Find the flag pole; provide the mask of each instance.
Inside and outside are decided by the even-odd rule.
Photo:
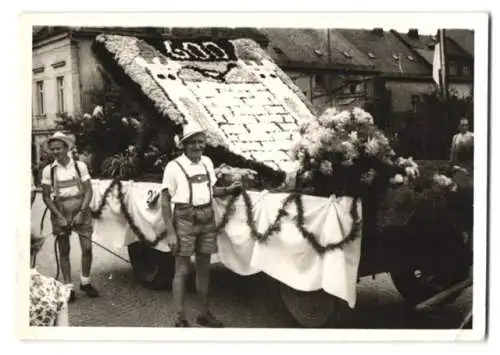
[[[447,103],[448,93],[448,67],[446,59],[446,42],[445,37],[446,39],[445,29],[439,29],[440,54],[441,70],[440,68],[441,89],[442,97],[444,102]]]
[[[448,65],[446,55],[446,32],[444,28],[440,28],[439,31],[440,53],[441,68],[440,73],[441,89],[444,111],[444,123],[443,127],[447,130],[451,128],[448,106]],[[447,155],[449,151],[449,147],[445,149]],[[446,139],[445,144],[446,147],[448,144],[448,139]]]

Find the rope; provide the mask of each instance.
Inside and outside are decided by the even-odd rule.
[[[60,275],[60,258],[58,246],[60,238],[67,238],[71,235],[72,229],[70,225],[66,233],[55,236],[54,245],[54,253],[56,261],[56,274],[55,279],[58,280]],[[86,236],[80,235],[80,236],[103,249],[109,253],[115,256],[125,262],[130,264],[131,262],[108,248]],[[49,209],[46,207],[42,215],[40,226],[40,233],[42,233],[46,216]],[[36,255],[34,256],[32,268],[36,265]]]

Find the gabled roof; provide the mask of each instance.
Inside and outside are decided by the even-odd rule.
[[[449,36],[448,31],[450,30],[446,30],[446,54],[449,56],[457,57],[466,58],[472,59],[473,55],[471,55],[463,48]]]
[[[212,39],[218,39],[222,38],[227,39],[250,38],[263,46],[267,45],[269,41],[265,35],[255,28],[239,27],[234,28],[220,27],[94,27],[43,26],[33,26],[33,42],[37,42],[62,33],[70,33],[74,35],[80,35],[95,36],[101,33],[118,34],[146,38],[156,37],[159,38],[182,38],[186,40],[190,38],[200,39],[204,37]]]
[[[274,61],[281,66],[289,66],[321,68],[371,70],[373,69],[373,65],[358,49],[336,33],[335,30],[330,29],[298,28],[261,28],[260,31],[268,37],[269,43],[267,51]]]
[[[423,35],[413,32],[413,34],[407,33],[403,33],[392,30],[390,31],[401,39],[408,47],[414,51],[424,59],[431,65],[433,64],[434,48],[438,40],[436,36]],[[450,34],[459,38],[463,30],[450,30],[446,29],[446,54],[453,57],[465,57],[470,58],[470,55],[454,40]],[[465,30],[465,34],[467,34],[468,30]],[[473,35],[472,40],[473,42]]]
[[[291,169],[292,161],[288,154],[301,122],[314,118],[313,107],[291,80],[254,41],[246,39],[223,41],[166,41],[161,47],[153,46],[135,37],[102,34],[98,36],[94,48],[98,57],[103,57],[115,67],[119,68],[131,81],[137,85],[165,118],[179,125],[193,120],[208,131],[208,144],[213,147],[223,147],[243,158],[263,163],[272,168],[285,171]]]
[[[426,61],[429,65],[433,65],[434,52],[434,48],[437,42],[436,38],[434,36],[426,35],[419,34],[416,29],[412,34],[408,33],[404,33],[391,30],[391,32],[402,40],[408,47],[414,51]]]
[[[474,31],[465,29],[446,29],[446,36],[452,40],[467,52],[470,56],[474,57]]]
[[[408,76],[431,76],[431,68],[426,61],[418,57],[393,33],[388,31],[360,29],[336,29],[337,32],[353,45],[368,58],[373,64],[376,70],[381,72],[383,75]]]

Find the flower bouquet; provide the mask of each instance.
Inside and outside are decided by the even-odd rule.
[[[319,118],[302,124],[300,128],[300,137],[291,150],[292,157],[298,162],[298,170],[295,182],[298,189],[312,187],[316,195],[328,196],[332,194],[341,195],[347,195],[360,197],[367,188],[372,189],[377,186],[382,187],[390,183],[400,184],[418,176],[418,165],[410,158],[397,157],[384,133],[375,126],[372,116],[360,108],[349,110],[339,111],[334,108],[329,108]]]
[[[235,182],[241,182],[245,189],[250,189],[257,188],[260,184],[258,173],[256,171],[249,169],[234,167],[226,164],[222,164],[215,169],[215,173],[217,178],[217,185],[222,186],[229,186]]]

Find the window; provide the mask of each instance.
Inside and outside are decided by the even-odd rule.
[[[45,100],[44,93],[44,82],[42,81],[38,81],[36,82],[37,108],[37,114],[41,116],[41,115],[45,115],[45,105],[44,98]]]
[[[464,63],[462,70],[462,74],[465,76],[469,76],[471,73],[470,69],[470,65],[468,63]]]
[[[325,75],[317,74],[315,75],[314,76],[314,92],[320,94],[322,94],[326,92],[327,84],[327,78]]]
[[[449,65],[449,75],[452,76],[457,76],[458,74],[458,66],[456,62],[450,62]]]
[[[61,113],[65,112],[65,104],[64,99],[65,101],[64,90],[64,78],[65,77],[61,76],[56,78],[57,84],[57,97],[58,113]]]

